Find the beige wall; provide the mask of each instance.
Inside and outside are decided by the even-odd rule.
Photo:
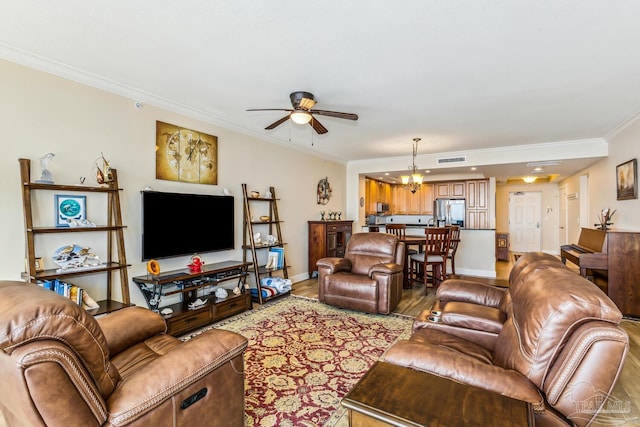
[[[612,228],[625,230],[640,231],[640,199],[630,200],[616,200],[616,179],[615,174],[616,166],[629,160],[640,157],[640,114],[624,126],[608,137],[609,145],[609,156],[575,175],[563,181],[560,185],[566,185],[568,193],[579,192],[580,188],[580,176],[586,176],[588,181],[588,189],[586,193],[578,196],[586,202],[586,218],[581,219],[582,223],[591,226],[598,222],[598,214],[602,209],[609,208],[617,211],[614,216]],[[579,232],[579,225],[574,213],[570,213],[571,217],[569,222],[570,236],[576,236]]]
[[[50,151],[56,154],[50,166],[57,183],[77,183],[80,176],[90,176],[93,162],[102,153],[118,171],[121,186],[124,190],[122,198],[127,257],[132,266],[129,271],[129,277],[146,273],[145,264],[141,262],[140,191],[149,186],[156,190],[190,193],[222,194],[223,188],[228,188],[236,197],[236,250],[205,254],[203,258],[209,263],[227,259],[242,259],[242,212],[241,183],[247,183],[249,188],[264,192],[273,185],[279,198],[279,213],[283,223],[290,277],[299,280],[306,277],[307,255],[307,221],[320,218],[320,210],[339,210],[345,212],[345,165],[323,159],[302,150],[290,148],[283,144],[262,141],[221,127],[148,105],[136,110],[132,100],[5,61],[0,61],[0,122],[2,126],[0,167],[2,178],[0,193],[3,207],[0,211],[0,231],[4,242],[0,250],[0,279],[19,279],[24,267],[24,227],[19,177],[18,158],[22,157],[32,159],[32,179],[37,179],[40,174],[38,158]],[[219,185],[213,186],[180,183],[155,179],[155,120],[167,122],[218,136]],[[45,258],[49,268],[55,267],[49,258],[58,246],[71,243],[88,244],[100,256],[100,243],[85,235],[73,233],[41,241],[36,255]],[[40,225],[53,225],[53,193],[36,202],[37,216],[46,222]],[[327,206],[316,205],[316,187],[319,180],[327,175],[334,195]],[[98,284],[104,280],[104,274],[79,278],[75,282],[86,287],[99,299],[104,297],[104,288]],[[176,208],[176,221],[192,221],[196,232],[198,222],[207,220],[206,213],[182,212]],[[160,261],[164,270],[184,267],[188,262],[189,256]],[[87,212],[89,219],[98,218],[103,210],[89,204]],[[131,285],[132,302],[145,304],[135,285]]]

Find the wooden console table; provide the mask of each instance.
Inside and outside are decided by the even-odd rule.
[[[420,371],[384,362],[377,362],[342,400],[342,405],[349,410],[349,423],[350,427],[417,426],[461,426],[465,425],[488,426],[534,426],[533,413],[528,403],[520,401],[478,388],[462,384]]]

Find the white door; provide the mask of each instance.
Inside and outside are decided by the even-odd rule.
[[[514,252],[532,252],[541,250],[541,192],[511,192],[509,196],[509,222],[510,244],[510,250]]]
[[[567,193],[566,186],[562,185],[559,189],[559,240],[560,246],[568,244],[568,240],[567,236],[568,234],[567,225]]]

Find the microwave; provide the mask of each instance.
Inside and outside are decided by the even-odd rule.
[[[379,213],[388,213],[390,209],[389,208],[389,204],[381,202],[377,202],[376,205],[376,212]]]

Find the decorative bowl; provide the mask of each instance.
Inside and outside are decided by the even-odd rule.
[[[268,216],[260,216],[259,219],[264,222],[266,222],[270,221],[270,217]]]
[[[260,197],[260,193],[257,191],[251,191],[251,197],[256,198]]]

